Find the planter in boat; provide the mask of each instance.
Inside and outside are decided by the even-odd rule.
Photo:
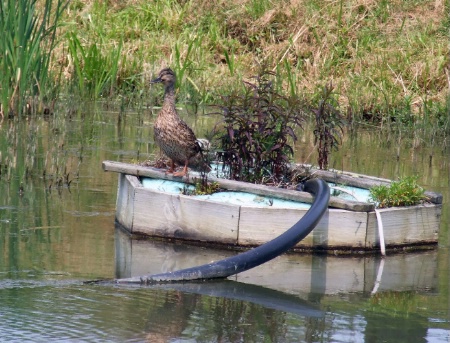
[[[175,178],[157,169],[124,163],[105,161],[103,165],[104,170],[118,172],[119,180],[116,211],[116,220],[125,229],[134,234],[232,246],[252,247],[268,242],[286,231],[306,213],[313,198],[309,193],[210,177],[208,179],[219,183],[220,187],[226,191],[207,196],[194,196],[182,194],[182,189],[188,187],[188,179]],[[353,198],[363,199],[368,197],[368,189],[374,185],[389,184],[389,180],[356,174],[315,170],[313,174],[329,182],[332,190],[337,189],[341,196],[331,196],[328,210],[311,233],[296,245],[296,250],[343,252],[370,252],[380,248],[380,229],[377,222],[381,222],[384,235],[384,243],[387,249],[417,249],[437,243],[440,222],[442,197],[439,193],[427,192],[428,202],[417,206],[386,208],[377,210],[381,221],[377,221],[376,213],[374,204],[363,200],[357,201]],[[196,174],[191,172],[190,181],[194,180]]]

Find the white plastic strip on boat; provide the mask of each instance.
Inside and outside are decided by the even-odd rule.
[[[381,214],[377,208],[375,208],[375,212],[377,220],[379,236],[381,254],[382,256],[386,256],[384,233],[384,231],[381,216]],[[334,187],[330,187],[330,188],[344,192],[352,196],[358,201],[365,201],[364,199],[360,199],[352,192],[341,187],[340,187],[332,186]]]
[[[382,256],[386,256],[385,244],[384,231],[382,222],[381,215],[380,211],[376,208],[375,207],[375,212],[377,220],[379,237],[380,244],[380,248]]]

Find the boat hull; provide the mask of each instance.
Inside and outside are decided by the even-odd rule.
[[[197,243],[244,247],[258,246],[269,241],[278,236],[293,225],[306,213],[307,209],[269,207],[265,206],[250,206],[224,203],[181,194],[172,194],[143,187],[140,176],[119,173],[118,192],[116,211],[116,221],[132,234],[189,241]],[[357,253],[378,251],[380,246],[378,226],[375,211],[346,210],[341,208],[329,208],[315,229],[304,239],[296,245],[294,250],[303,251],[315,251],[337,253]],[[386,249],[421,249],[437,244],[442,205],[437,202],[414,206],[380,209],[384,232]]]

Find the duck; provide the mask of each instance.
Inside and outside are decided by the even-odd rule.
[[[162,83],[165,88],[163,105],[154,123],[154,138],[156,143],[162,151],[170,160],[170,166],[166,173],[170,173],[174,176],[181,177],[185,176],[188,172],[188,167],[202,171],[209,171],[210,168],[203,155],[203,149],[204,143],[197,139],[193,131],[179,116],[175,104],[175,92],[176,74],[169,68],[163,68],[156,79],[151,80],[151,84]],[[184,168],[180,171],[175,173],[175,164],[179,165]]]

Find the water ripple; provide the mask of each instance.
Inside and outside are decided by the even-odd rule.
[[[142,341],[147,336],[148,310],[156,315],[156,310],[152,310],[153,305],[162,306],[179,301],[178,296],[171,292],[157,292],[146,289],[121,289],[113,287],[88,286],[82,285],[81,281],[59,281],[46,280],[42,281],[18,280],[0,280],[0,328],[1,336],[0,341],[13,342],[125,342]],[[161,328],[167,324],[167,319],[162,319]],[[160,330],[154,324],[152,329]]]

